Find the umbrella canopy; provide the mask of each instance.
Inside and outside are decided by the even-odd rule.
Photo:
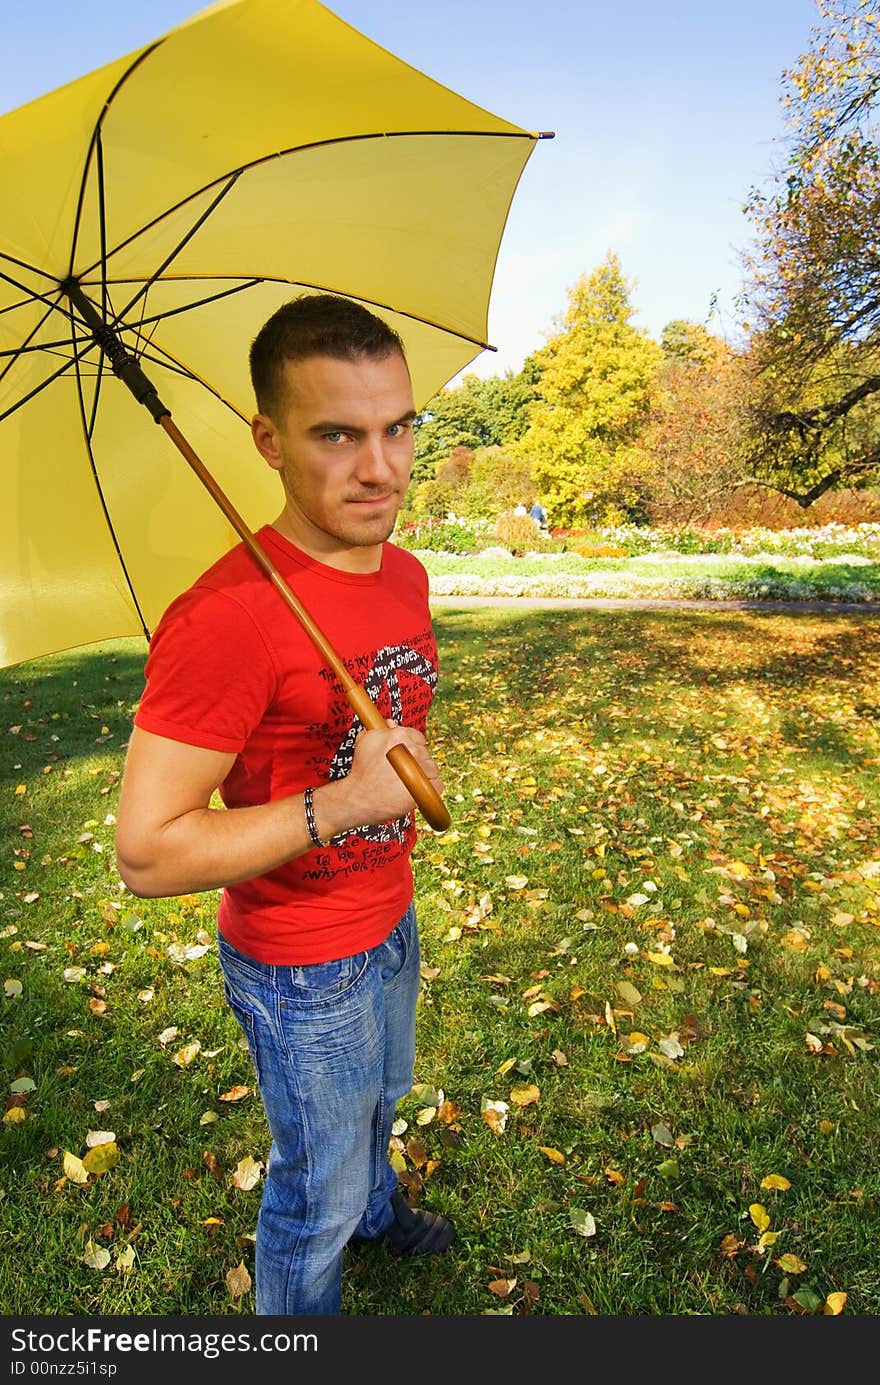
[[[149,633],[172,598],[240,538],[226,514],[112,372],[89,324],[96,312],[141,368],[236,512],[253,528],[274,518],[282,501],[278,480],[253,449],[248,423],[256,408],[248,373],[248,348],[259,327],[281,303],[304,291],[330,291],[357,299],[385,318],[404,340],[419,407],[486,346],[488,304],[498,247],[518,180],[539,136],[477,107],[384,50],[314,0],[223,0],[149,45],[0,118],[0,469],[0,667],[99,640]]]

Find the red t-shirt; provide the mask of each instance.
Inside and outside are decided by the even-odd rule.
[[[236,760],[218,792],[226,808],[259,805],[344,776],[351,767],[355,734],[361,727],[342,688],[284,600],[243,543],[238,544],[167,608],[152,638],[146,665],[146,688],[133,721],[147,732],[200,747],[234,753]],[[235,948],[263,962],[292,965],[332,960],[373,947],[387,936],[411,903],[413,884],[410,855],[416,837],[412,813],[394,822],[357,829],[262,876],[224,888],[218,918],[221,933]],[[437,679],[437,651],[428,608],[428,578],[415,556],[386,542],[379,572],[356,574],[340,571],[309,558],[268,525],[256,535],[283,577],[356,680],[364,686],[384,716],[424,731]]]

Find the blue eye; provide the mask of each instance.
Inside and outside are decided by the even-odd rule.
[[[344,435],[341,431],[335,430],[325,434],[325,439],[329,442],[333,443],[342,439]]]

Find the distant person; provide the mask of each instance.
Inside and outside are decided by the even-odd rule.
[[[547,523],[547,515],[546,511],[540,502],[536,501],[529,512],[532,519],[541,530],[546,529]]]
[[[513,509],[513,514],[517,516],[525,516],[528,512],[524,504],[520,503]]]

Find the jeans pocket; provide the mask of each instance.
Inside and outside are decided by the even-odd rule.
[[[224,976],[223,987],[226,1000],[245,1038],[258,1085],[261,1081],[260,1048],[257,1035],[257,1019],[255,1013],[247,1004],[242,1002],[239,994]]]
[[[327,962],[279,968],[279,984],[284,1000],[307,1006],[326,1004],[355,991],[366,974],[369,963],[369,954],[365,951]]]

